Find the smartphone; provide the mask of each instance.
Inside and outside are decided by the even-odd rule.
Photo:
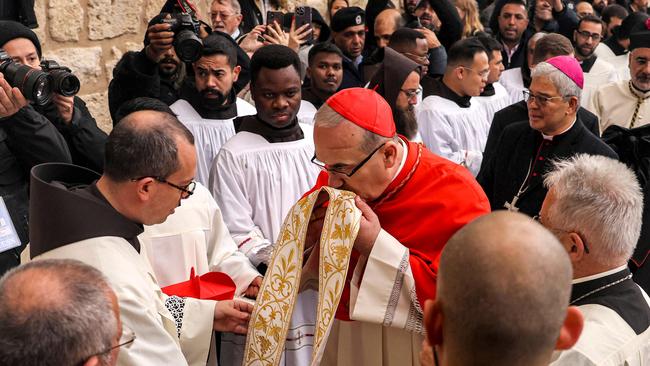
[[[277,22],[282,28],[283,24],[283,21],[284,15],[282,12],[274,11],[267,11],[266,23],[267,25],[271,25],[274,23],[272,22]]]
[[[295,10],[295,28],[297,29],[301,27],[306,24],[309,24],[311,28],[312,18],[312,8],[308,6],[298,6]],[[313,34],[310,34],[307,40],[307,44],[312,43],[313,39]]]

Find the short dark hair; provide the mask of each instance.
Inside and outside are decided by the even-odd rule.
[[[271,44],[262,47],[255,52],[252,57],[250,66],[251,80],[251,86],[253,86],[257,80],[259,73],[262,68],[277,70],[291,66],[295,69],[299,76],[301,76],[301,62],[297,54],[291,49],[282,45]]]
[[[566,37],[557,33],[548,33],[536,42],[533,57],[533,64],[537,64],[544,61],[550,57],[571,55],[574,51],[571,41]]]
[[[322,53],[328,53],[335,54],[339,56],[343,59],[343,54],[341,50],[334,44],[330,42],[319,43],[314,45],[309,51],[308,56],[308,64],[311,65],[313,60],[317,54]]]
[[[526,9],[528,9],[527,4],[525,0],[506,0],[503,4],[499,12],[498,16],[500,16],[503,9],[506,5],[511,4],[520,5],[524,7]],[[527,18],[528,17],[528,13],[526,13]]]
[[[237,64],[237,51],[235,46],[230,38],[230,36],[218,31],[215,31],[203,39],[203,47],[202,56],[209,56],[217,54],[226,55],[229,65],[233,69]]]
[[[618,4],[613,4],[605,7],[601,13],[601,18],[606,24],[610,23],[612,16],[620,19],[625,19],[628,15],[628,11],[622,6]]]
[[[408,28],[399,28],[391,35],[389,41],[388,46],[394,49],[399,51],[402,49],[416,47],[417,39],[426,39],[426,37],[420,32],[414,29]]]
[[[0,361],[4,365],[41,365],[45,366],[74,365],[93,355],[99,355],[100,364],[105,364],[110,356],[106,351],[111,347],[118,329],[117,321],[111,299],[111,290],[107,281],[100,271],[79,261],[70,259],[46,259],[33,261],[13,269],[5,274],[0,281]],[[54,294],[41,292],[51,290]]]
[[[467,37],[469,38],[462,39],[454,43],[447,52],[448,55],[447,62],[448,67],[454,67],[466,64],[472,64],[474,60],[475,55],[482,52],[488,54],[487,50],[479,40],[475,37]]]
[[[176,115],[167,104],[158,99],[154,98],[146,97],[139,97],[132,99],[125,102],[119,107],[115,114],[115,120],[114,118],[116,124],[126,116],[132,113],[139,111],[145,110],[156,111],[170,114],[176,116]]]
[[[488,54],[489,59],[492,59],[492,51],[502,51],[503,49],[502,44],[489,34],[485,32],[478,32],[475,36],[482,44],[486,50]]]
[[[105,153],[104,175],[116,182],[122,182],[141,177],[155,177],[166,178],[179,169],[178,149],[176,141],[177,136],[183,138],[190,144],[194,145],[194,138],[191,132],[172,114],[155,110],[144,109],[135,111],[123,117],[113,129],[107,139]],[[159,118],[154,122],[147,121],[145,126],[140,126],[133,113],[140,111],[146,111],[159,114]]]
[[[576,30],[581,28],[580,27],[583,22],[589,22],[599,24],[601,25],[603,32],[605,28],[605,25],[603,21],[598,17],[593,15],[586,15],[580,19],[577,25]]]

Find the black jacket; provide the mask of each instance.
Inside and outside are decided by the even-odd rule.
[[[564,159],[579,153],[586,153],[594,155],[601,155],[617,159],[617,154],[601,140],[585,128],[579,117],[572,128],[563,134],[554,137],[552,141],[544,140],[540,132],[532,129],[526,121],[521,121],[505,127],[494,152],[485,153],[480,171],[477,177],[478,182],[483,188],[490,202],[492,210],[505,209],[504,204],[511,202],[521,188],[527,187],[520,196],[516,206],[522,213],[533,216],[538,214],[547,191],[543,184],[543,177],[550,169],[552,159]]]
[[[343,63],[342,61],[343,71],[343,75],[341,84],[339,90],[355,87],[362,87],[366,84],[364,82],[363,71],[363,62],[359,65],[358,69],[354,64],[348,57],[343,57]]]
[[[526,102],[522,100],[498,111],[494,115],[490,128],[484,151],[484,154],[490,154],[496,149],[499,138],[502,132],[507,126],[516,122],[523,121],[528,119],[528,111]],[[577,114],[578,118],[583,122],[584,126],[596,136],[600,136],[599,131],[599,122],[598,117],[589,111],[581,107],[579,107]]]
[[[31,106],[26,106],[10,117],[0,120],[0,193],[8,210],[17,233],[23,246],[29,241],[28,234],[28,186],[29,172],[32,167],[43,162],[61,162],[72,163],[72,158],[66,142],[64,138],[47,118],[38,112]],[[20,263],[19,257],[22,247],[0,253],[0,274]]]

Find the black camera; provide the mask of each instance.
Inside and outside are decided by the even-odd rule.
[[[201,57],[203,49],[203,45],[202,41],[199,37],[200,23],[191,13],[172,13],[169,18],[163,18],[162,23],[170,24],[170,30],[175,33],[173,43],[175,51],[180,60],[187,62],[195,62]]]
[[[0,71],[11,86],[18,88],[25,97],[38,105],[45,105],[50,101],[52,96],[51,79],[47,73],[13,61],[9,55],[4,50],[0,49]]]
[[[52,91],[67,97],[75,95],[80,91],[80,81],[76,76],[72,74],[70,69],[64,66],[59,65],[55,60],[42,60],[40,66],[41,64],[42,71],[48,73],[50,80]]]

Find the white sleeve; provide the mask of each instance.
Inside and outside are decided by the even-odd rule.
[[[194,366],[205,365],[209,355],[212,336],[214,334],[213,327],[216,301],[190,298],[185,298],[185,304],[183,314],[183,319],[180,334],[180,343],[181,349],[190,366]],[[168,362],[164,364],[172,364]]]
[[[261,276],[245,255],[239,251],[228,230],[223,218],[222,213],[215,200],[211,198],[208,204],[211,216],[211,228],[207,235],[208,245],[207,252],[210,271],[215,271],[227,273],[233,280],[237,286],[236,294],[240,294],[244,292],[250,284],[256,277]]]
[[[408,330],[414,332],[423,333],[422,320],[422,310],[417,300],[415,289],[415,282],[409,260],[409,250],[387,232],[382,229],[379,234],[368,258],[361,256],[354,270],[350,290],[350,316],[352,320],[364,321]]]
[[[252,219],[253,209],[248,200],[248,194],[245,184],[245,173],[239,163],[227,149],[222,148],[216,158],[210,173],[210,189],[219,207],[223,209],[223,218],[230,233],[239,250],[247,256],[252,264],[256,266],[263,262],[268,262],[272,249],[272,242],[263,236],[261,230]]]

